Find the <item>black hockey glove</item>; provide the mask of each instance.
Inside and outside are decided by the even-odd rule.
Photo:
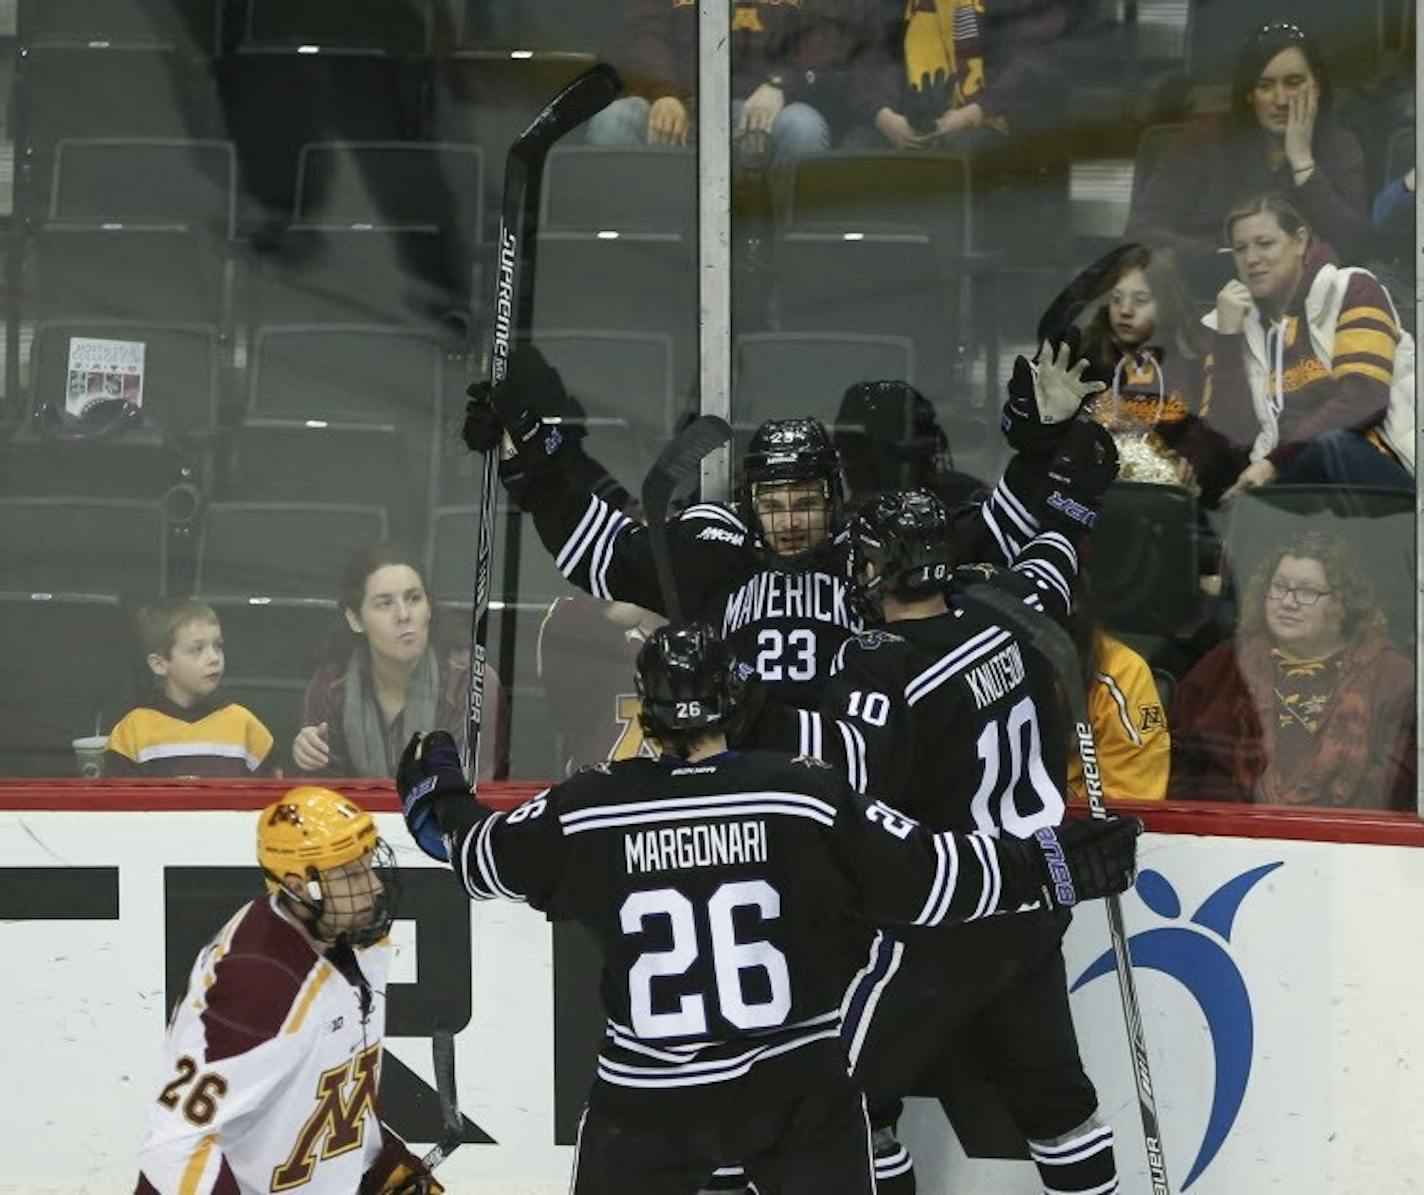
[[[442,862],[449,862],[448,849],[434,814],[434,801],[441,796],[470,796],[471,790],[461,766],[459,751],[452,736],[443,730],[413,735],[403,752],[397,767],[396,786],[401,800],[403,815],[409,831],[419,847],[428,855]]]
[[[938,69],[932,78],[927,72],[922,73],[918,86],[911,88],[905,96],[903,113],[916,134],[925,135],[935,132],[937,120],[950,109],[952,98],[949,75],[945,69]]]
[[[560,425],[544,419],[546,414],[575,409],[557,370],[550,366],[538,349],[523,343],[514,349],[504,381],[492,389],[485,380],[470,385],[462,438],[470,450],[484,453],[498,448],[507,432],[515,448],[515,458],[501,462],[501,475],[507,484],[548,464],[563,445],[565,434]]]
[[[1043,897],[1051,906],[1061,908],[1125,891],[1135,879],[1137,839],[1144,829],[1140,819],[1113,816],[1106,819],[1092,819],[1067,822],[1055,828],[1041,828],[1028,845],[1037,846],[1039,866],[1044,883]]]
[[[1063,532],[1071,538],[1092,530],[1096,525],[1100,499],[1119,472],[1119,457],[1115,442],[1108,430],[1089,418],[1078,418],[1069,428],[1048,466],[1046,473],[1047,490],[1040,517],[1045,527]]]
[[[1081,338],[1076,328],[1069,328],[1057,345],[1043,342],[1032,362],[1022,355],[1017,357],[1007,388],[1008,398],[1001,414],[1001,428],[1014,451],[1048,453],[1058,444],[1068,422],[1076,416],[1084,401],[1105,388],[1102,382],[1084,380],[1083,375],[1089,364],[1079,356]]]

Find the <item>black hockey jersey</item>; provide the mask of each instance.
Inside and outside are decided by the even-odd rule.
[[[717,503],[692,504],[669,524],[669,545],[680,601],[686,616],[709,622],[772,689],[779,701],[815,708],[836,650],[863,625],[854,607],[842,549],[831,542],[814,555],[811,567],[779,567],[775,557],[757,546],[738,512]],[[580,487],[568,469],[551,469],[520,492],[520,503],[532,513],[540,536],[564,576],[596,597],[630,602],[665,614],[647,530],[598,495]],[[1041,462],[1018,456],[983,504],[960,511],[955,532],[961,560],[1006,563],[1037,527],[1028,511],[1042,500]]]
[[[704,1087],[740,1077],[759,1061],[838,1036],[845,976],[837,961],[846,915],[929,926],[975,919],[1018,906],[1041,893],[1035,846],[997,843],[984,835],[934,835],[892,808],[854,793],[835,770],[810,758],[732,751],[694,764],[668,757],[595,764],[505,815],[460,798],[444,798],[437,809],[455,870],[471,898],[524,900],[553,919],[576,919],[591,928],[604,958],[602,992],[609,1019],[597,1073],[605,1082],[626,1087]]]
[[[863,632],[846,642],[836,655],[820,712],[766,705],[747,739],[750,745],[803,752],[834,764],[858,791],[886,798],[932,829],[1030,837],[1039,827],[1059,825],[1065,812],[1068,729],[1051,666],[1018,633],[975,602],[958,600],[945,615],[900,621]],[[1037,611],[1066,619],[1077,565],[1076,550],[1062,534],[1040,531],[1020,549],[1010,570],[986,570],[986,579],[1015,593]]]

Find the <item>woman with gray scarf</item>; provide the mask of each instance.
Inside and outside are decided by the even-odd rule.
[[[292,744],[291,758],[301,773],[369,777],[390,777],[412,728],[439,726],[459,735],[464,724],[469,662],[467,649],[441,654],[431,640],[433,608],[415,557],[384,543],[359,550],[345,569],[340,599],[343,628],[340,645],[313,678],[306,693],[303,723]],[[485,698],[488,721],[480,741],[479,779],[502,778],[507,772],[506,699],[497,675],[486,665]]]

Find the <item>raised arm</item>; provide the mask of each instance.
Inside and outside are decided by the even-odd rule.
[[[547,417],[572,405],[559,376],[533,347],[521,346],[512,357],[507,379],[491,392],[473,388],[462,437],[473,451],[497,451],[507,435],[514,452],[500,462],[500,477],[508,494],[533,516],[538,535],[562,574],[573,584],[599,599],[628,601],[659,613],[665,612],[646,529],[620,509],[603,470],[587,468],[588,457],[570,443],[563,426]],[[669,539],[684,608],[695,609],[705,588],[724,576],[746,542],[746,528],[732,511],[711,503],[693,505],[675,521]]]

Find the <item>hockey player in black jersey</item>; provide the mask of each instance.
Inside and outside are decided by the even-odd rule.
[[[714,626],[782,700],[814,708],[836,650],[862,624],[850,600],[843,549],[831,536],[840,510],[843,483],[838,455],[826,429],[814,418],[769,420],[754,433],[744,458],[736,504],[697,502],[678,515],[669,528],[670,551],[682,609]],[[472,450],[491,451],[507,433],[515,454],[501,463],[500,474],[509,492],[533,517],[538,533],[564,576],[596,597],[626,601],[664,613],[647,530],[582,480],[561,428],[543,417],[569,404],[560,377],[531,346],[515,351],[506,380],[491,393],[478,389],[469,407],[463,436]],[[1042,470],[1068,420],[1099,383],[1084,384],[1071,365],[1076,350],[1071,344],[1055,354],[1044,346],[1035,365],[1016,369],[1004,420],[1011,445],[1031,450],[1015,458],[983,505],[970,508],[954,525],[963,558],[1004,560],[1021,511],[1037,509],[1048,495]]]
[[[875,1189],[864,1101],[848,1076],[840,1040],[842,973],[826,962],[828,946],[847,914],[931,928],[1017,909],[1030,900],[1055,908],[1122,889],[1131,881],[1139,823],[1121,820],[1080,824],[1025,840],[930,832],[891,807],[856,794],[836,771],[808,757],[728,751],[724,732],[739,716],[745,681],[729,650],[709,626],[687,624],[659,629],[640,652],[636,675],[645,730],[660,742],[664,755],[593,765],[505,815],[473,801],[451,736],[441,731],[411,739],[396,776],[407,824],[421,848],[450,864],[470,898],[524,900],[550,917],[581,920],[599,941],[605,963],[601,990],[610,1020],[580,1131],[572,1190],[577,1195],[691,1195],[715,1168],[740,1161],[763,1195],[867,1195]]]
[[[792,746],[836,762],[860,792],[894,794],[906,812],[936,832],[982,832],[1004,843],[1062,825],[1068,736],[1052,669],[1017,634],[963,596],[970,583],[998,584],[1054,618],[1067,619],[1077,559],[1073,542],[1060,531],[1033,524],[1010,569],[959,568],[944,507],[925,490],[879,496],[850,523],[849,548],[859,591],[883,610],[884,625],[848,641],[836,659],[822,714],[767,706],[757,721],[756,742]],[[942,1067],[966,1062],[993,1084],[1027,1144],[1046,1191],[1098,1195],[1118,1189],[1111,1128],[1096,1121],[1096,1093],[1080,1062],[1060,949],[1069,914],[1047,907],[1038,912],[953,928],[930,937],[908,928],[888,927],[878,935],[846,998],[845,1039],[858,1081],[867,1093],[876,1134],[876,1168],[881,1192],[902,1195],[916,1190],[911,1159],[892,1134],[901,1096],[942,1094]],[[1089,423],[1081,426],[1093,464],[1082,471],[1078,493],[1088,503],[1116,470],[1111,446]]]

